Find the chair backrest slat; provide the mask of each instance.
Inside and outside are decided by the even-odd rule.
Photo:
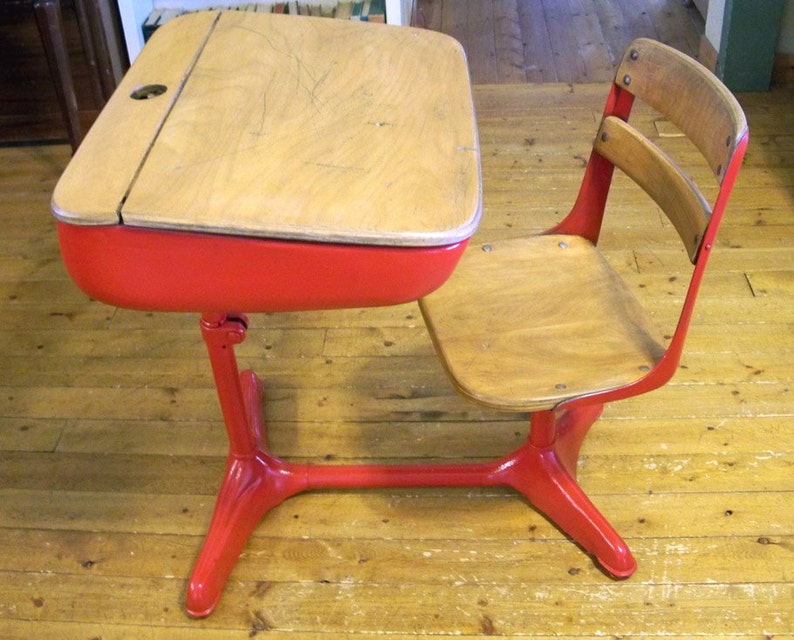
[[[607,116],[603,120],[594,144],[595,150],[635,181],[659,206],[666,214],[680,235],[691,261],[695,262],[711,213],[711,207],[696,186],[663,151],[630,125],[615,116]]]
[[[747,126],[743,111],[734,96],[711,72],[694,60],[652,40],[640,38],[634,41],[626,52],[616,74],[615,83],[668,117],[695,145],[705,157],[720,183],[741,138],[746,134]]]

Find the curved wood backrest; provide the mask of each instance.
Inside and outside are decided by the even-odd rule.
[[[695,60],[668,46],[649,39],[637,39],[628,48],[616,74],[616,84],[663,114],[693,142],[705,157],[720,183],[740,140],[747,132],[747,123],[739,103],[727,88],[708,70]]]
[[[654,108],[681,130],[701,152],[721,185],[740,142],[748,133],[744,114],[736,99],[714,75],[693,59],[668,46],[652,40],[638,38],[628,47],[616,74],[615,85]],[[595,151],[621,169],[649,194],[669,217],[684,243],[691,261],[695,263],[711,214],[711,207],[698,188],[661,149],[626,122],[606,113],[594,145]]]
[[[690,258],[694,263],[711,214],[711,208],[695,184],[654,144],[630,125],[615,116],[607,116],[602,122],[594,146],[595,150],[624,172],[650,195],[671,220],[685,245]]]

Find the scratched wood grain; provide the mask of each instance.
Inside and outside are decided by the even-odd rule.
[[[148,228],[190,230],[262,237],[405,246],[440,246],[466,240],[476,227],[480,212],[480,188],[476,126],[465,54],[459,43],[440,32],[338,20],[294,17],[242,11],[217,12],[199,11],[172,20],[154,34],[141,63],[135,62],[70,166],[54,195],[55,212],[61,219],[74,224],[127,224]],[[129,85],[145,86],[155,82],[168,88],[154,99],[131,100]],[[130,139],[114,145],[108,123]]]

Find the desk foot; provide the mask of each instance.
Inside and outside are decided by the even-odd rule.
[[[602,412],[602,406],[596,405],[564,410],[558,415],[554,412],[540,412],[533,415],[529,439],[525,445],[503,459],[498,468],[494,483],[510,486],[524,495],[529,502],[590,554],[605,571],[615,578],[624,579],[633,574],[637,565],[626,543],[593,504],[575,480],[577,458],[582,442],[590,427]]]
[[[233,347],[245,339],[248,319],[241,315],[203,314],[200,325],[210,358],[229,442],[229,451],[224,478],[217,499],[210,527],[189,583],[186,599],[186,612],[195,617],[205,617],[213,611],[235,564],[252,531],[268,511],[289,497],[308,488],[302,465],[289,465],[271,456],[268,451],[264,410],[264,384],[251,370],[239,373]]]
[[[186,600],[186,610],[193,617],[205,617],[213,611],[219,600],[231,572],[251,533],[266,513],[289,497],[306,489],[305,477],[295,469],[263,452],[255,456],[250,458],[229,457],[223,483],[217,499],[214,515],[203,547],[190,580]]]
[[[266,513],[289,497],[308,489],[304,465],[291,465],[271,456],[266,450],[267,445],[263,410],[264,390],[262,383],[253,372],[247,371],[240,375],[242,395],[248,419],[248,432],[258,448],[250,454],[229,453],[226,469],[209,530],[189,583],[186,601],[187,612],[194,617],[206,617],[213,611],[218,602],[230,574],[251,533]]]

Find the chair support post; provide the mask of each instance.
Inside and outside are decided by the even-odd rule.
[[[532,414],[530,420],[529,442],[534,446],[538,448],[545,448],[553,446],[556,439],[557,421],[557,414],[555,410],[549,411],[540,411]]]
[[[561,222],[545,233],[554,234],[578,235],[586,238],[594,244],[598,243],[607,200],[614,171],[614,165],[595,151],[591,151],[578,195],[570,212]],[[613,83],[606,102],[603,116],[612,115],[628,120],[634,100],[634,96]]]

